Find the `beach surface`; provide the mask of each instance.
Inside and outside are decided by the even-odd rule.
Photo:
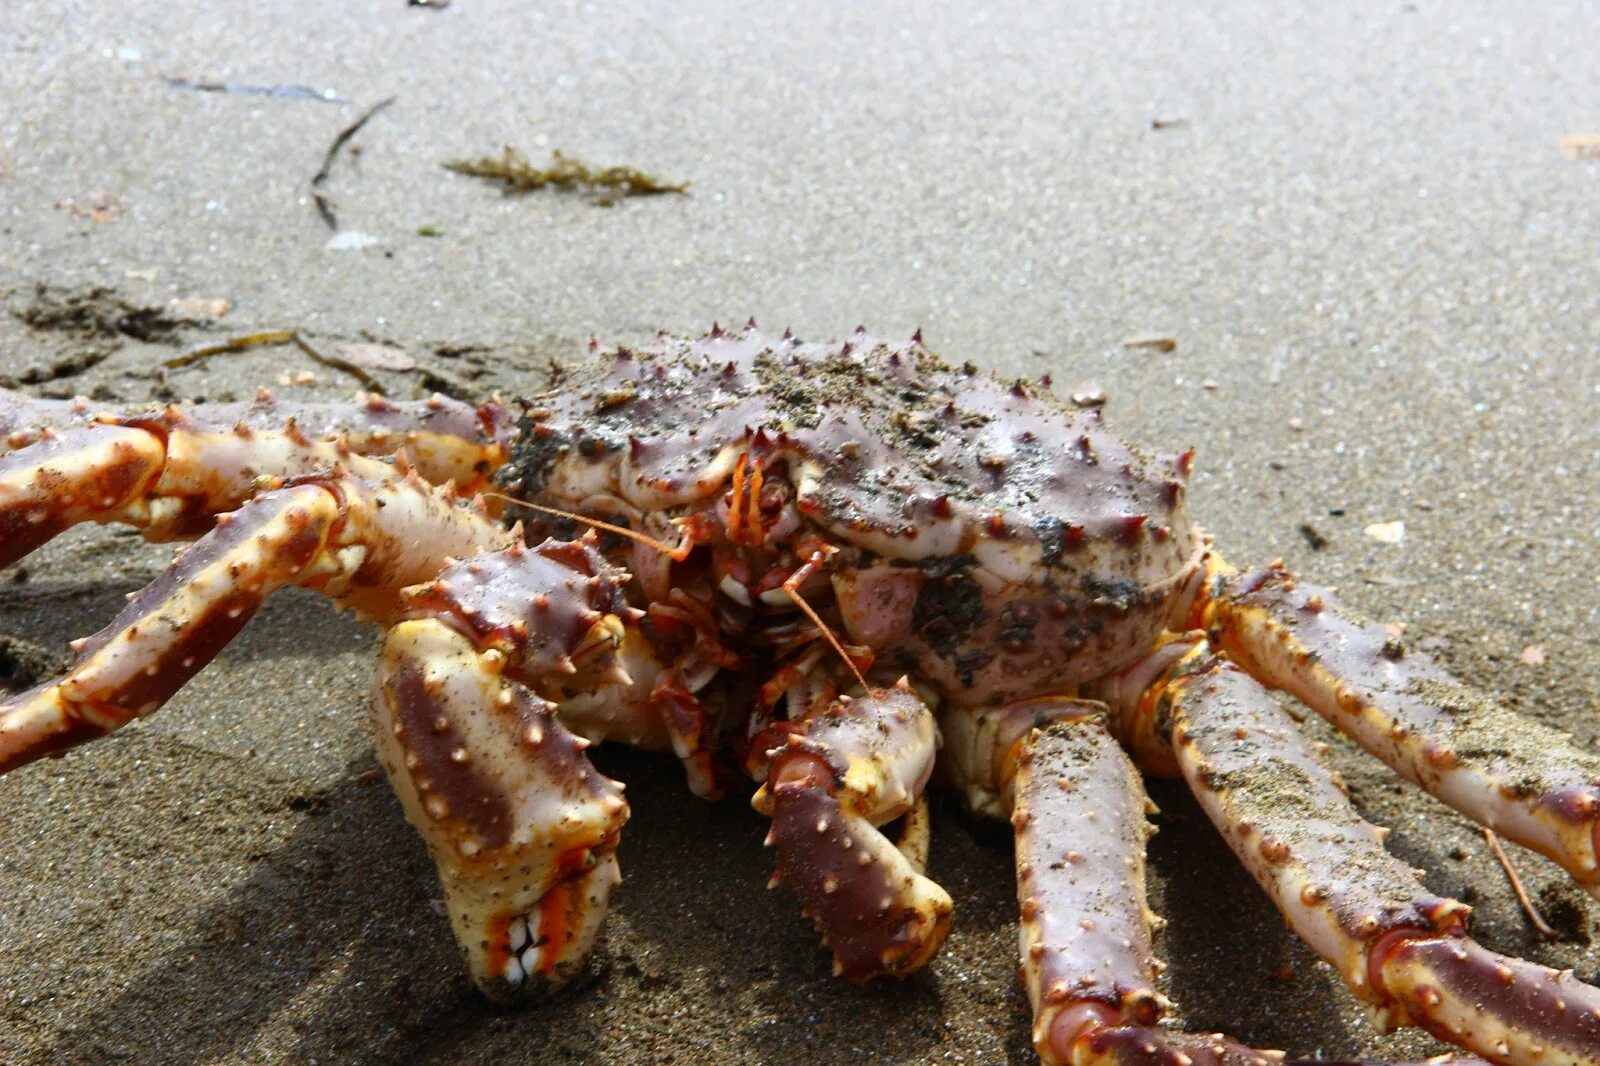
[[[1371,617],[1397,623],[1462,677],[1593,746],[1600,717],[1600,162],[1562,150],[1562,137],[1600,130],[1592,6],[1357,2],[1318,14],[1272,4],[1111,4],[1047,15],[1034,5],[819,4],[786,15],[769,4],[588,5],[360,0],[330,6],[101,3],[8,4],[0,35],[0,378],[31,394],[130,402],[352,396],[356,380],[283,345],[164,367],[186,345],[296,327],[328,353],[358,352],[392,396],[530,394],[583,356],[590,336],[618,342],[748,320],[811,338],[922,332],[937,353],[1106,395],[1110,424],[1159,451],[1198,448],[1192,508],[1234,562],[1286,560]],[[1026,1002],[1018,984],[1009,833],[938,800],[930,871],[958,902],[947,949],[910,981],[861,987],[837,980],[791,894],[768,891],[764,822],[739,796],[714,806],[690,797],[672,758],[599,751],[601,769],[627,782],[633,814],[620,854],[625,871],[592,982],[525,1010],[493,1009],[466,982],[428,858],[376,769],[364,712],[378,635],[305,593],[274,597],[236,642],[160,713],[114,737],[0,779],[0,1061],[11,1063],[1031,1063]],[[1335,976],[1295,940],[1180,787],[1156,781],[1152,880],[1176,1021],[1302,1056],[1418,1057],[1443,1050],[1423,1036],[1377,1034]],[[1592,905],[1549,862],[1513,848],[1523,879],[1562,937],[1534,933],[1478,831],[1310,721],[1361,808],[1436,891],[1469,900],[1488,946],[1600,979]],[[62,661],[66,641],[97,629],[171,557],[123,529],[85,528],[63,536],[0,578],[0,656],[20,675]],[[515,195],[443,167],[510,145],[541,166],[553,150],[691,183],[688,192],[596,204],[596,196],[545,189]],[[392,98],[331,154],[341,131]]]

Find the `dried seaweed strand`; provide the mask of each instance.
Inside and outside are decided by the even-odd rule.
[[[397,97],[391,96],[378,102],[338,133],[328,148],[321,165],[311,180],[312,197],[319,215],[330,228],[336,232],[340,229],[330,200],[321,193],[320,186],[328,177],[335,159],[343,147],[371,118],[394,102]]]
[[[325,354],[312,345],[297,329],[264,331],[197,345],[164,362],[163,366],[170,369],[185,367],[215,355],[242,351],[256,347],[286,344],[293,344],[316,363],[349,374],[358,380],[370,391],[383,395],[387,393],[380,382],[360,367],[343,359]]]
[[[1548,938],[1555,938],[1559,935],[1546,921],[1530,899],[1515,868],[1492,830],[1486,827],[1480,827],[1483,835],[1506,874],[1516,896],[1530,921],[1540,934]]]
[[[508,192],[525,192],[551,186],[563,191],[585,191],[594,196],[594,202],[600,206],[610,206],[623,197],[687,193],[690,183],[669,183],[632,167],[616,166],[597,168],[557,150],[553,150],[550,166],[535,168],[521,152],[507,145],[499,157],[485,156],[475,160],[456,160],[443,163],[452,172],[502,183]]]

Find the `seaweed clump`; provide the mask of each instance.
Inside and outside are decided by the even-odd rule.
[[[586,192],[597,206],[611,206],[625,197],[688,193],[689,183],[670,183],[632,167],[616,166],[599,168],[554,149],[549,165],[537,168],[516,148],[506,146],[499,156],[485,156],[475,160],[458,160],[446,162],[444,167],[452,172],[502,183],[508,193],[521,193],[548,187],[570,192]]]

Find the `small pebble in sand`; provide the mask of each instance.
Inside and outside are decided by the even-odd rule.
[[[1385,544],[1399,544],[1404,540],[1405,532],[1405,522],[1398,520],[1371,524],[1365,527],[1364,533],[1373,539]]]

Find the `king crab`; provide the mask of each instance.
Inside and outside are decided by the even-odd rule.
[[[858,333],[839,346],[768,337],[749,328],[602,352],[570,385],[511,410],[446,402],[291,407],[273,400],[131,413],[0,392],[0,565],[9,565],[77,521],[131,523],[152,540],[199,538],[101,632],[75,643],[68,673],[0,703],[0,774],[112,731],[155,710],[233,638],[270,592],[290,584],[313,589],[387,628],[372,712],[381,763],[437,865],[451,920],[475,983],[493,998],[523,997],[568,982],[585,964],[619,875],[614,852],[629,811],[620,786],[593,769],[583,749],[599,739],[673,750],[697,795],[721,796],[739,771],[755,778],[781,882],[797,892],[845,977],[911,973],[938,949],[953,913],[950,897],[924,874],[929,831],[924,790],[934,776],[1015,829],[1023,973],[1043,1062],[1270,1062],[1273,1054],[1157,1026],[1169,1005],[1156,988],[1143,864],[1147,803],[1138,771],[1183,777],[1219,831],[1297,931],[1387,1026],[1412,1024],[1498,1063],[1600,1063],[1600,992],[1571,976],[1491,952],[1466,936],[1466,905],[1431,894],[1362,818],[1268,690],[1288,691],[1400,774],[1481,824],[1552,858],[1591,893],[1599,886],[1600,759],[1459,683],[1383,628],[1354,620],[1279,564],[1243,571],[1226,564],[1185,511],[1191,455],[1149,460],[1043,387],[944,364],[916,338],[894,345]]]

